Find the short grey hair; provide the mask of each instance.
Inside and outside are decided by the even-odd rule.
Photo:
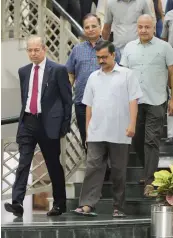
[[[44,48],[46,45],[43,38],[41,36],[37,35],[30,35],[27,39],[27,46],[29,42],[32,41],[36,40],[40,41],[41,44]]]

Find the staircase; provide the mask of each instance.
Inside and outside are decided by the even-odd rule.
[[[78,200],[85,172],[85,166],[84,164],[85,158],[75,117],[74,108],[73,113],[71,131],[62,142],[62,152],[61,159],[66,175],[67,203],[67,215],[57,218],[48,218],[43,214],[37,214],[30,217],[26,215],[23,220],[19,219],[15,221],[13,216],[6,220],[2,220],[2,238],[25,238],[29,237],[52,238],[80,238],[84,237],[89,238],[149,238],[150,222],[150,205],[155,202],[154,199],[147,199],[143,197],[144,186],[138,184],[138,181],[142,178],[143,170],[132,146],[131,149],[127,171],[126,194],[125,210],[127,214],[127,219],[123,219],[113,220],[111,216],[112,212],[112,206],[111,183],[110,181],[104,183],[102,191],[102,196],[96,207],[96,211],[100,215],[96,218],[75,217],[68,212],[74,209],[78,206]],[[2,39],[3,43],[12,42],[17,42],[18,47],[18,53],[23,52],[25,45],[26,36],[36,32],[44,38],[48,49],[48,56],[53,60],[59,63],[65,63],[70,52],[73,46],[80,41],[71,33],[71,25],[76,24],[73,19],[58,6],[61,14],[60,18],[56,17],[46,5],[46,0],[1,0],[2,10]],[[4,185],[2,188],[2,199],[6,199],[11,197],[11,188],[13,184],[13,179],[8,179],[11,174],[13,178],[16,167],[9,167],[10,160],[15,161],[15,166],[18,161],[19,155],[14,142],[8,138],[10,134],[6,133],[4,139],[4,155],[6,152],[6,157],[1,156],[2,164],[2,178]],[[51,187],[44,164],[44,160],[42,158],[38,160],[39,148],[35,150],[35,158],[33,166],[30,172],[34,179],[28,185],[27,195],[45,191],[50,191]],[[159,169],[168,168],[169,164],[173,163],[173,146],[165,146],[164,142],[167,136],[166,117],[165,122],[160,149]],[[50,208],[52,205],[52,198],[49,198]],[[9,11],[11,5],[13,5],[13,10]],[[14,71],[18,70],[15,67]],[[14,72],[14,77],[17,77]],[[8,133],[11,133],[11,128]],[[40,174],[39,169],[42,169]]]

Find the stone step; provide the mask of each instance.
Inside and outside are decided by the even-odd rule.
[[[136,152],[130,152],[129,157],[129,161],[132,160],[136,160],[134,161],[138,163],[136,164],[140,164],[140,161],[138,157],[137,156]],[[166,152],[160,152],[159,155],[160,159],[162,157],[172,157],[173,159],[173,154],[171,150],[171,148],[169,152],[169,150]]]
[[[135,183],[139,182],[140,179],[143,178],[144,170],[144,168],[140,166],[136,167],[138,166],[128,166],[127,169],[127,174],[126,178],[127,182],[135,182]],[[79,171],[83,173],[83,177],[84,179],[85,174],[85,170],[86,170],[85,166],[84,166],[78,170],[81,170]],[[81,181],[74,181],[76,182],[80,182],[84,180],[82,179]]]
[[[48,217],[44,214],[33,215],[31,219],[24,219],[26,218],[16,220],[10,219],[6,222],[1,225],[1,237],[4,238],[146,238],[150,237],[150,226],[151,218],[144,216],[129,216],[123,219],[112,219],[111,213],[106,215],[100,214],[96,217],[91,217],[77,216],[70,213],[62,215],[58,217]]]
[[[144,192],[144,185],[142,185],[135,183],[127,183],[126,186],[126,197],[127,199],[134,198],[144,198],[143,194]],[[103,185],[102,191],[101,195],[103,195],[100,197],[105,199],[108,198],[112,198],[112,183],[110,182],[105,182]],[[74,185],[75,193],[75,197],[79,197],[80,196],[81,186],[82,188],[82,183],[75,183]]]
[[[135,182],[137,183],[142,177],[143,179],[144,173],[144,168],[142,167],[129,167],[127,168],[126,181],[129,182]]]
[[[160,155],[162,155],[162,153],[169,153],[170,155],[170,152],[173,156],[173,146],[171,145],[166,145],[165,141],[166,139],[164,141],[162,140],[160,144],[159,151],[160,151]],[[136,152],[135,151],[133,143],[130,147],[130,153],[132,152]]]
[[[160,157],[159,158],[159,166],[157,167],[162,168],[163,168],[167,167],[168,168],[170,164],[173,164],[173,155],[171,155],[168,153],[167,152],[165,156],[165,153],[161,153]],[[131,154],[128,161],[128,167],[138,167],[142,166],[139,159],[136,155],[137,154]]]
[[[153,199],[143,198],[145,199],[137,198],[131,198],[127,199],[126,200],[124,208],[127,215],[147,216],[149,216],[151,215],[151,205],[155,203],[155,200]],[[96,212],[99,214],[112,214],[113,208],[113,203],[112,199],[100,199],[96,206]],[[67,209],[68,211],[73,210],[77,208],[79,204],[78,203],[78,198],[73,198],[75,199],[67,199]]]

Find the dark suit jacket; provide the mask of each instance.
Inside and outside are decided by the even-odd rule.
[[[59,139],[62,127],[62,124],[65,124],[68,130],[70,129],[70,125],[72,106],[72,95],[71,86],[66,68],[65,66],[57,64],[49,59],[46,59],[46,63],[43,78],[41,97],[41,102],[42,118],[44,127],[47,134],[49,138],[54,139]],[[28,95],[30,75],[33,63],[25,66],[19,69],[18,73],[19,73],[21,91],[21,95],[22,107],[19,122],[19,126],[17,136],[17,143],[22,134],[21,132],[23,125],[23,121],[22,121],[24,114]]]

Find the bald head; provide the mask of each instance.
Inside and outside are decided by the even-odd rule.
[[[46,50],[45,45],[43,40],[40,36],[34,35],[33,35],[29,37],[27,41],[27,49],[28,55],[30,59],[33,63],[38,65],[39,64],[43,61],[46,55]]]
[[[155,25],[153,19],[150,15],[144,14],[145,15],[141,15],[138,19],[137,23],[138,29],[138,33],[141,43],[147,43],[153,38],[155,30]]]

